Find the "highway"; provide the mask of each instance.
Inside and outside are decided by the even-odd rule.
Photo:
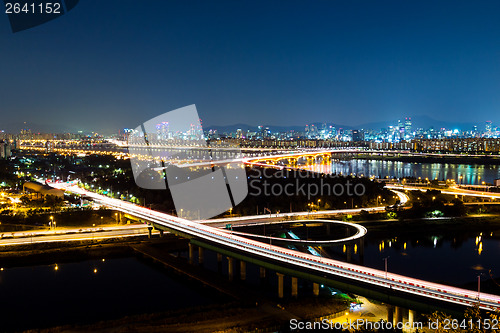
[[[233,223],[237,224],[239,222],[255,221],[273,219],[284,219],[294,217],[311,217],[328,215],[351,214],[357,214],[362,211],[375,212],[385,211],[385,206],[379,206],[375,207],[371,207],[348,209],[324,210],[318,211],[279,213],[272,213],[270,214],[242,216],[214,219],[206,220],[197,220],[196,222],[219,227],[229,223]],[[392,190],[399,198],[401,206],[406,205],[409,200],[409,196],[402,192],[400,187],[398,190]]]
[[[367,229],[361,225],[347,222],[331,220],[298,220],[296,221],[280,221],[280,223],[314,223],[314,222],[335,224],[342,225],[353,228],[357,231],[355,234],[351,236],[340,239],[315,241],[313,240],[307,240],[296,238],[291,239],[287,238],[272,237],[263,235],[253,234],[242,232],[238,232],[231,230],[223,229],[228,233],[245,237],[249,237],[263,239],[273,241],[287,242],[295,244],[320,245],[331,245],[355,240],[363,237],[367,234]]]
[[[443,194],[456,195],[462,195],[466,196],[487,198],[494,199],[500,199],[500,193],[489,192],[469,190],[461,188],[458,186],[453,186],[446,189],[427,187],[412,186],[397,184],[386,184],[385,187],[389,189],[398,191],[411,190],[416,190],[424,192],[428,190],[435,190],[439,191]]]
[[[148,234],[148,229],[143,225],[132,224],[130,225],[123,225],[87,228],[60,228],[56,230],[45,230],[23,231],[11,232],[0,234],[0,246],[16,245],[38,243],[61,242],[95,239],[101,239],[123,237],[131,237]],[[372,212],[379,211],[383,211],[386,207],[371,207],[367,208],[346,209],[306,212],[280,213],[267,215],[259,215],[239,217],[234,217],[204,220],[197,220],[197,222],[219,228],[223,228],[229,223],[235,225],[248,225],[252,221],[264,221],[265,224],[274,219],[281,221],[289,217],[310,217],[326,215],[347,214],[357,214],[364,210]],[[356,237],[354,238],[335,240],[328,242],[322,241],[317,244],[337,243],[351,240],[362,237],[367,233],[363,227],[350,224],[357,230]],[[407,195],[398,191],[392,191],[400,197],[400,200],[403,206],[410,199]],[[245,233],[233,231],[234,234],[249,235]],[[262,238],[274,240],[274,237],[270,237],[262,236]],[[297,240],[296,243],[307,242]],[[337,223],[346,223],[339,221],[334,221]],[[281,238],[276,238],[276,240],[284,240]],[[308,243],[315,243],[308,240]],[[89,236],[92,232],[94,236]],[[313,220],[307,220],[309,223]]]
[[[143,225],[131,225],[127,226],[99,228],[66,229],[55,231],[43,231],[4,233],[0,241],[0,246],[27,245],[38,243],[71,242],[72,241],[99,240],[121,237],[130,237],[143,236],[148,234],[148,228]]]
[[[430,282],[379,270],[312,255],[257,241],[229,233],[226,231],[202,224],[148,209],[131,203],[107,197],[84,190],[71,183],[55,183],[51,186],[78,194],[87,196],[98,202],[118,210],[138,217],[163,227],[193,236],[212,243],[242,251],[250,255],[312,271],[318,274],[344,278],[408,294],[418,295],[430,299],[467,306],[479,304],[482,309],[493,311],[500,310],[500,296],[478,292]]]

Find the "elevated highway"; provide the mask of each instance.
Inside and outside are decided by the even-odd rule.
[[[353,284],[362,285],[369,289],[381,290],[386,294],[397,295],[401,298],[408,297],[415,297],[457,306],[471,306],[478,305],[483,309],[493,311],[500,310],[500,296],[434,283],[401,275],[321,257],[253,240],[213,227],[155,211],[116,199],[114,199],[84,190],[73,184],[67,183],[55,183],[51,186],[89,197],[98,202],[123,212],[136,216],[162,228],[172,231],[180,236],[192,239],[194,243],[203,244],[232,253],[238,253],[244,258],[254,257],[259,262],[268,262],[285,267],[286,272],[303,272],[298,275],[318,280],[338,280],[345,281],[345,285]]]

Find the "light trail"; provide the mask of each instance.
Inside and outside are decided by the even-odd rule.
[[[386,184],[385,187],[389,189],[402,191],[405,190],[417,190],[423,192],[425,192],[430,189],[439,191],[443,194],[454,195],[462,195],[467,196],[487,198],[496,199],[500,199],[500,193],[484,192],[478,193],[478,191],[462,189],[457,187],[452,187],[451,190],[445,190],[433,188],[426,188],[411,186]]]
[[[412,278],[392,273],[387,273],[387,279],[384,271],[347,263],[327,258],[313,256],[313,255],[264,243],[228,233],[219,229],[152,210],[119,200],[110,198],[84,190],[76,186],[63,183],[51,184],[57,188],[64,189],[82,195],[86,195],[101,203],[172,230],[184,233],[211,242],[256,256],[268,259],[320,273],[352,280],[404,293],[416,295],[423,297],[466,306],[473,306],[479,304],[480,308],[491,311],[500,310],[500,296],[478,292]]]
[[[30,235],[25,233],[23,236],[11,238],[0,238],[0,246],[27,245],[41,243],[53,243],[77,241],[101,240],[106,239],[143,236],[147,235],[148,230],[143,225],[142,228],[135,228],[131,230],[109,230],[105,231],[99,230],[89,231],[78,233],[56,233],[41,235],[35,235],[37,234]]]
[[[235,217],[222,218],[206,220],[197,220],[197,222],[210,225],[210,224],[225,223],[235,221],[247,221],[263,219],[278,218],[300,217],[309,216],[335,215],[342,214],[356,214],[362,211],[373,212],[378,212],[385,211],[386,207],[384,206],[379,206],[377,207],[372,207],[358,208],[348,209],[326,210],[310,212],[302,212],[280,213],[261,215],[255,215]],[[409,202],[409,196],[399,190],[390,190],[398,196],[400,200],[400,204],[403,206]]]
[[[296,243],[324,245],[341,243],[355,240],[365,236],[367,232],[367,230],[364,226],[357,224],[340,221],[324,220],[299,220],[295,221],[286,221],[292,223],[311,223],[316,222],[336,224],[344,225],[356,229],[356,234],[345,238],[340,239],[319,241],[304,240],[297,237],[293,237],[290,239],[275,237],[268,236],[235,231],[231,230],[223,229],[225,232],[246,237],[251,237],[277,241]]]

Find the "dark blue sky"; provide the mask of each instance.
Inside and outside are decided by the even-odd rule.
[[[28,121],[34,123],[60,125],[77,129],[116,129],[136,126],[141,122],[164,112],[195,103],[205,125],[250,124],[298,125],[320,121],[351,125],[398,118],[407,115],[428,115],[439,120],[451,119],[460,122],[483,122],[490,119],[500,125],[500,1],[444,1],[253,1],[81,0],[78,6],[64,16],[36,28],[12,34],[5,14],[0,15],[0,39],[3,43],[0,70],[0,128],[14,122]]]

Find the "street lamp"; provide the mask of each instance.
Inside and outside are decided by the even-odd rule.
[[[384,258],[383,259],[385,263],[385,279],[387,279],[388,265],[388,258],[391,256],[388,256]]]
[[[478,303],[479,305],[480,299],[480,285],[481,277],[482,273],[480,273],[480,275],[479,273],[477,277],[478,279],[478,293],[477,295]]]
[[[53,220],[53,216],[50,216],[50,220],[51,220],[49,223],[49,228],[52,229],[54,225]]]

